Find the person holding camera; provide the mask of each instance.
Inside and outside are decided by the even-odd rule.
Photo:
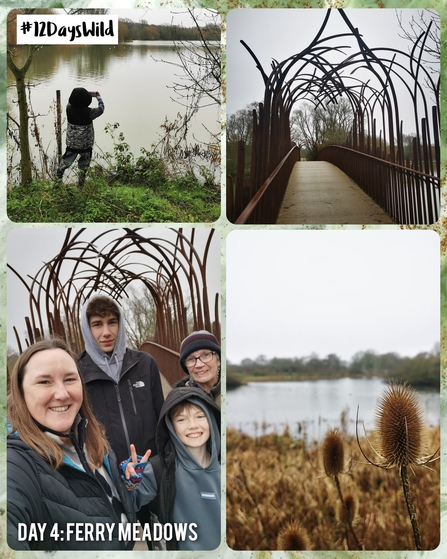
[[[66,139],[66,150],[64,154],[57,170],[57,178],[61,180],[65,171],[79,156],[78,165],[79,171],[78,186],[82,187],[85,181],[85,175],[91,160],[94,141],[94,133],[93,120],[97,118],[103,114],[105,108],[104,103],[99,92],[89,92],[83,87],[74,88],[70,96],[66,111],[68,121]],[[98,108],[89,108],[93,97],[96,97],[98,104]]]

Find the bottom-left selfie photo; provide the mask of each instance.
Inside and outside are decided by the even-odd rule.
[[[7,543],[14,550],[214,550],[221,544],[221,337],[220,321],[221,243],[219,234],[212,228],[177,229],[19,228],[11,230],[7,239]]]

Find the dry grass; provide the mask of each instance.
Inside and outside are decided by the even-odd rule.
[[[278,542],[278,536],[294,526],[300,531],[310,550],[344,550],[356,548],[340,508],[340,503],[333,480],[325,475],[321,448],[314,446],[307,450],[303,442],[293,440],[286,431],[283,435],[266,435],[255,439],[228,428],[227,433],[227,543],[234,550],[282,549],[286,541],[295,541],[292,534]],[[344,452],[345,460],[354,459],[348,473],[338,475],[349,504],[349,510],[355,531],[365,550],[413,550],[414,546],[412,531],[398,473],[395,469],[388,471],[368,465],[360,452],[355,437],[347,437]],[[409,472],[412,494],[424,549],[429,550],[437,547],[440,539],[440,486],[439,461],[430,464],[431,469],[414,465]],[[433,450],[439,447],[439,428],[427,431],[426,447]],[[366,440],[360,439],[361,444],[370,458],[375,458]]]

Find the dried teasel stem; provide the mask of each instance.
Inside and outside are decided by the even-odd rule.
[[[352,535],[356,545],[359,550],[363,549],[354,531],[348,508],[344,499],[339,481],[338,476],[343,470],[344,464],[344,447],[342,437],[337,429],[330,429],[325,435],[322,443],[323,459],[323,463],[326,474],[330,477],[333,477],[341,503],[343,507],[348,528]]]
[[[415,544],[417,550],[423,550],[422,546],[421,537],[416,516],[414,505],[411,497],[409,481],[407,467],[403,465],[400,469],[400,475],[405,499],[412,527]]]

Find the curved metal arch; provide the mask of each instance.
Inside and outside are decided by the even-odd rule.
[[[200,242],[203,246],[199,250],[194,228],[189,233],[183,230],[165,229],[166,236],[151,235],[151,229],[146,229],[147,236],[140,233],[141,229],[124,229],[121,235],[118,228],[102,232],[90,240],[83,240],[84,228],[74,232],[68,229],[59,252],[48,262],[44,263],[34,276],[23,276],[8,263],[8,268],[27,289],[29,300],[29,316],[24,317],[27,328],[27,337],[22,341],[15,326],[14,328],[19,351],[36,341],[47,333],[63,337],[78,354],[84,348],[80,327],[80,308],[94,291],[102,290],[117,301],[128,296],[127,288],[135,281],[141,281],[151,292],[157,311],[157,324],[154,342],[177,352],[181,341],[189,333],[188,329],[208,329],[220,338],[219,306],[214,304],[214,317],[211,313],[209,297],[216,301],[220,295],[209,293],[207,280],[209,253],[214,230],[210,229]],[[111,234],[117,236],[109,240]]]
[[[354,108],[353,135],[360,138],[353,146],[356,150],[369,153],[372,145],[374,155],[401,166],[407,165],[404,156],[404,124],[401,118],[401,100],[397,88],[398,82],[403,85],[413,104],[414,127],[416,131],[416,141],[413,146],[412,169],[430,176],[427,180],[431,193],[430,209],[421,210],[422,214],[433,214],[435,221],[439,215],[440,197],[439,193],[440,161],[439,128],[439,89],[440,79],[434,80],[422,62],[432,23],[418,38],[409,53],[393,48],[377,47],[369,48],[358,29],[352,24],[344,10],[329,9],[319,30],[308,47],[280,62],[272,60],[270,75],[266,73],[252,49],[244,41],[240,41],[254,61],[261,74],[265,86],[264,101],[255,117],[254,123],[251,180],[255,183],[249,190],[255,194],[291,148],[290,117],[293,106],[300,100],[309,100],[318,106],[336,101],[338,95],[345,94]],[[349,31],[324,37],[324,33],[332,12],[339,13]],[[369,71],[371,78],[360,81],[359,91],[352,87],[351,76],[362,69]],[[436,106],[430,111],[425,89],[422,84],[421,74],[435,97]],[[332,62],[327,55],[331,50],[339,53],[345,58]],[[376,140],[385,146],[383,152],[377,155]],[[379,131],[375,113],[380,108]],[[356,47],[356,51],[348,56],[346,51]],[[347,44],[346,38],[354,39],[354,45]]]

